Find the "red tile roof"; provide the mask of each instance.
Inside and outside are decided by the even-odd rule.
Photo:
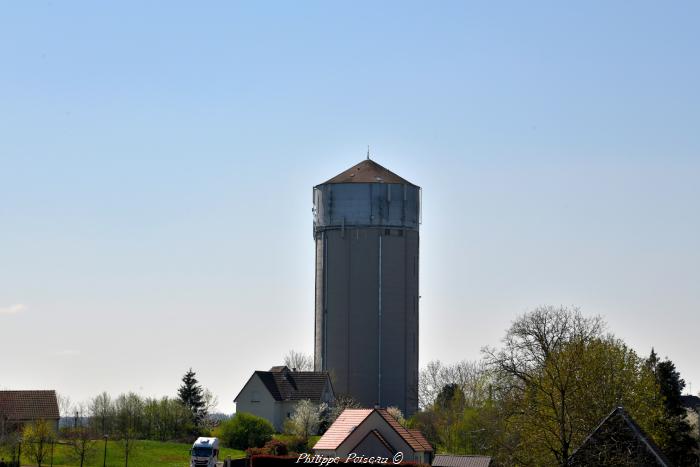
[[[344,441],[354,429],[362,423],[373,411],[373,409],[346,409],[341,414],[328,429],[314,446],[313,449],[334,450]]]
[[[386,409],[346,409],[319,440],[313,448],[315,450],[336,450],[354,430],[358,426],[368,418],[370,414],[376,411],[415,452],[432,452],[433,448],[430,444],[420,432],[416,430],[408,430],[404,427],[392,416],[388,413]]]
[[[420,444],[423,449],[421,450],[429,452],[433,451],[433,447],[425,437],[419,430],[412,429],[408,429],[408,431],[418,444]]]
[[[24,390],[6,391],[0,391],[0,416],[4,416],[8,421],[21,421],[45,419],[48,420],[56,420],[60,418],[56,394],[54,390]]]
[[[412,433],[404,427],[385,409],[375,409],[395,431],[399,434],[414,451],[418,452],[433,451],[432,447],[423,436],[424,435],[420,434],[420,440],[416,439]]]

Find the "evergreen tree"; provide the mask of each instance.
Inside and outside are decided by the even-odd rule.
[[[454,400],[458,393],[461,389],[458,385],[454,383],[444,385],[438,394],[435,400],[435,407],[439,409],[446,410],[452,407]]]
[[[681,402],[682,391],[685,386],[685,382],[680,376],[673,362],[667,359],[660,361],[652,348],[652,353],[647,361],[654,371],[664,406],[664,417],[663,422],[665,438],[662,443],[664,452],[674,464],[686,466],[699,466],[699,460],[695,452],[698,447],[697,441],[693,438],[691,433],[692,429],[687,420],[687,413]]]
[[[190,368],[188,372],[183,376],[182,381],[183,383],[178,390],[178,396],[183,405],[191,412],[193,421],[195,426],[199,426],[201,421],[206,415],[205,402],[202,388],[195,377],[196,373]]]

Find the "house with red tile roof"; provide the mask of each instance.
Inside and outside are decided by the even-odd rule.
[[[57,431],[60,417],[59,412],[56,392],[52,390],[0,390],[0,434],[21,429],[25,424],[43,420],[50,422],[52,427]]]
[[[374,409],[346,409],[336,420],[313,447],[314,453],[329,457],[339,457],[343,459],[362,456],[366,458],[372,457],[389,458],[389,463],[398,456],[403,460],[431,465],[434,449],[420,431],[404,428],[386,409],[376,408]]]
[[[314,403],[319,404],[323,403],[332,404],[335,399],[333,388],[328,372],[306,371],[296,371],[285,366],[276,366],[267,371],[255,371],[246,383],[234,400],[236,404],[236,412],[243,413],[249,413],[267,419],[280,433],[283,429],[284,423],[293,413],[298,402],[302,400],[309,400]]]

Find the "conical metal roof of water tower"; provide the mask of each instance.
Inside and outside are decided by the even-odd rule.
[[[374,161],[368,158],[330,179],[323,184],[360,183],[388,183],[415,185]]]

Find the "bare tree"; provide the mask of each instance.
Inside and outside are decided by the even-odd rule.
[[[309,355],[298,352],[294,350],[290,350],[287,354],[284,359],[284,364],[289,368],[296,371],[313,371],[314,367],[313,357]]]
[[[491,377],[484,362],[474,362],[465,360],[452,364],[444,364],[437,359],[428,363],[421,371],[419,375],[419,404],[422,409],[427,409],[434,403],[438,395],[445,386],[454,385],[460,388],[464,395],[466,405],[472,407],[482,405],[490,396]]]
[[[73,405],[70,397],[66,395],[61,394],[57,394],[57,400],[59,411],[60,417],[71,418],[74,414],[74,405]]]
[[[91,417],[91,421],[94,430],[102,435],[108,434],[111,431],[114,418],[114,407],[110,396],[105,392],[103,392],[91,400],[89,406],[89,413]]]
[[[201,411],[204,415],[200,422],[200,428],[206,430],[210,430],[214,428],[217,422],[211,416],[218,404],[218,399],[209,389],[205,388],[202,395],[204,406]]]
[[[85,426],[79,426],[79,427],[68,430],[66,437],[66,443],[71,449],[73,456],[77,462],[79,462],[80,467],[84,466],[85,461],[91,457],[95,450],[96,442],[89,428]]]

